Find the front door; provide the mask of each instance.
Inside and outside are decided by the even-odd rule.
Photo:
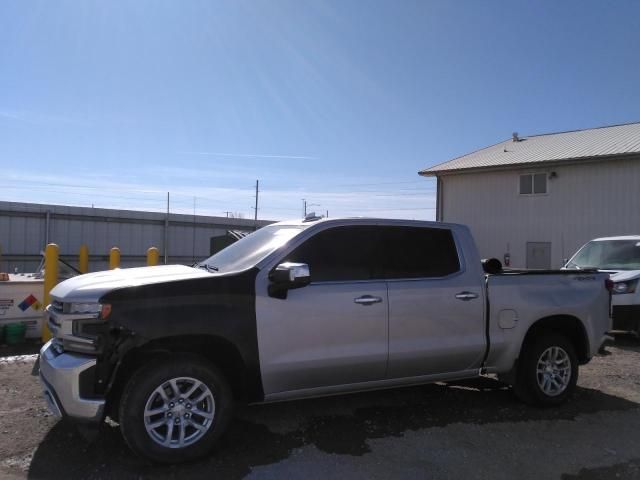
[[[280,259],[277,264],[287,261],[309,264],[311,284],[305,287],[289,291],[286,300],[269,297],[264,286],[268,281],[265,275],[258,276],[256,307],[260,361],[264,392],[268,395],[281,392],[344,385],[384,379],[388,352],[388,312],[386,283],[382,280],[375,280],[372,275],[376,231],[368,226],[351,226],[328,228],[317,233]]]

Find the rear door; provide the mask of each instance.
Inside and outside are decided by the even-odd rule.
[[[389,378],[395,378],[457,372],[479,367],[485,350],[484,295],[480,278],[465,271],[464,260],[459,254],[452,231],[446,228],[404,226],[391,226],[381,228],[381,238],[383,265],[388,285],[389,307]]]
[[[289,291],[286,299],[276,299],[259,292],[256,301],[261,370],[265,394],[305,389],[329,387],[384,379],[388,352],[388,333],[387,288],[384,279],[374,280],[372,274],[376,259],[376,228],[367,226],[345,226],[326,229],[314,235],[293,251],[278,260],[277,264],[288,261],[309,264],[311,283],[305,287]]]

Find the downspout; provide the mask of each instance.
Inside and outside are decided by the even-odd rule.
[[[168,249],[169,229],[169,225],[170,203],[170,195],[167,191],[167,206],[164,227],[164,240],[163,245],[164,255],[164,264],[167,265],[168,259]]]
[[[46,212],[45,219],[45,248],[50,242],[50,227],[51,213],[48,209]]]
[[[441,177],[437,176],[437,181],[436,204],[436,221],[443,221],[443,183]]]

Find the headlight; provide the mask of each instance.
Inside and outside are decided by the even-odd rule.
[[[102,305],[98,303],[71,303],[69,313],[74,314],[97,313],[101,312]]]
[[[638,279],[628,281],[620,282],[615,282],[613,286],[612,293],[615,294],[624,294],[635,293],[638,282]]]
[[[72,320],[72,335],[63,337],[63,346],[67,350],[91,354],[99,353],[102,347],[103,337],[107,333],[109,326],[105,320],[111,313],[111,304],[72,304],[74,308],[77,308],[76,313],[91,313],[95,314],[99,312],[99,315],[95,315],[89,318],[83,318]]]

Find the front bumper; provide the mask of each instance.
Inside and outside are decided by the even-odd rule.
[[[104,416],[105,400],[82,398],[80,394],[80,373],[96,365],[96,357],[66,352],[59,353],[53,345],[54,339],[42,346],[39,363],[40,369],[39,375],[49,408],[53,414],[62,417],[66,416],[81,420],[92,422],[101,422]]]
[[[633,331],[640,334],[640,305],[613,305],[612,311],[613,323],[612,328],[613,330],[628,331]]]

